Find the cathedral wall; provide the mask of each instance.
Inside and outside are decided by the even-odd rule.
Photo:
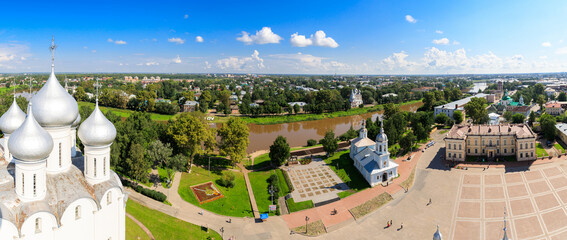
[[[124,194],[117,188],[112,188],[105,193],[100,201],[101,208],[95,215],[95,228],[96,240],[106,240],[110,238],[114,240],[123,240],[125,237],[125,215]]]
[[[97,206],[93,199],[82,198],[75,201],[69,205],[61,217],[61,226],[55,233],[55,239],[73,239],[90,240],[94,240],[94,225],[95,213],[97,210]]]
[[[22,239],[29,240],[55,240],[54,235],[54,229],[57,229],[58,225],[55,217],[53,214],[46,212],[39,212],[34,214],[33,214],[27,218],[22,225],[21,229]]]
[[[45,128],[53,138],[53,149],[47,160],[47,171],[53,173],[61,172],[67,169],[71,166],[71,141],[70,128],[68,125],[67,127],[49,128]]]
[[[18,236],[18,231],[16,227],[13,223],[8,221],[4,219],[0,219],[0,239],[13,239]]]

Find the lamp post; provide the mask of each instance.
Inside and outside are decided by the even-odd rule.
[[[273,189],[273,185],[270,185],[269,192],[271,196],[271,200],[272,204],[274,204],[273,200],[273,196],[274,190]]]
[[[307,235],[307,226],[309,219],[309,217],[307,216],[305,217],[306,225],[306,232],[305,232]]]

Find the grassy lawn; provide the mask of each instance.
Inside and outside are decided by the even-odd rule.
[[[444,134],[448,132],[450,130],[443,130],[439,131],[439,134]]]
[[[126,217],[126,239],[129,240],[148,240],[150,239],[148,235],[132,220],[128,217]]]
[[[108,107],[99,106],[99,107],[103,113],[105,113],[109,110],[110,110],[115,114],[123,118],[129,117],[132,113],[136,112],[135,111],[127,109],[123,109]],[[172,118],[180,114],[178,113],[175,115],[166,115],[154,113],[150,113],[151,115],[151,119],[155,121],[167,121]],[[80,101],[78,104],[80,108],[85,106],[89,106],[93,108],[95,104],[93,103]]]
[[[546,151],[541,144],[542,143],[537,143],[536,145],[536,149],[537,157],[541,157],[548,156],[547,152]]]
[[[365,215],[374,211],[390,201],[393,200],[392,196],[386,192],[383,193],[368,201],[358,206],[351,209],[350,210],[353,215],[355,218],[359,218]]]
[[[278,195],[273,195],[274,203],[271,202],[271,196],[268,190],[268,184],[267,180],[270,176],[270,175],[275,173],[275,171],[263,171],[259,172],[249,172],[248,176],[250,180],[257,206],[261,214],[262,213],[268,213],[269,205],[273,204],[277,204]],[[275,215],[275,212],[269,212],[269,216]]]
[[[407,190],[413,185],[415,176],[416,168],[415,166],[414,168],[406,180],[401,183],[400,186]]]
[[[159,176],[161,183],[164,188],[168,188],[167,185],[168,176],[167,171],[166,169],[159,167],[157,168]],[[170,169],[171,177],[171,181],[173,181],[175,173],[171,170]]]
[[[299,202],[295,202],[293,198],[288,198],[290,199],[286,200],[288,208],[290,213],[300,211],[305,209],[309,209],[314,207],[312,200],[305,201]]]
[[[230,188],[223,187],[216,183],[217,180],[221,178],[223,172],[231,170],[225,170],[221,171],[215,170],[211,171],[210,176],[208,176],[208,170],[194,166],[191,173],[183,173],[180,182],[180,186],[178,192],[185,201],[212,212],[222,215],[240,217],[249,217],[253,216],[249,198],[244,179],[243,174],[239,172],[234,172],[235,176],[234,187]],[[191,186],[203,183],[212,181],[225,197],[201,205],[189,187]]]
[[[558,143],[556,143],[555,142],[554,147],[563,154],[565,153],[565,149]]]
[[[247,166],[248,169],[261,169],[266,168],[271,166],[271,160],[269,156],[269,153],[265,153],[265,154],[260,155],[253,160],[254,164],[253,165],[255,166]]]
[[[280,190],[279,195],[282,197],[290,193],[291,192],[289,188],[288,184],[284,176],[283,170],[279,169],[276,169],[275,171],[278,178],[278,185]]]
[[[340,193],[339,197],[343,198],[350,195],[354,193],[370,187],[369,185],[353,164],[353,160],[350,158],[349,153],[351,151],[345,151],[336,153],[332,156],[324,160],[335,173],[340,177],[342,181],[346,183],[352,191],[345,191]]]
[[[295,232],[304,234],[308,236],[317,236],[326,233],[326,231],[324,225],[321,220],[319,220],[315,222],[309,222],[307,225],[307,231],[306,231],[305,225],[300,226],[293,229],[291,229]]]
[[[210,236],[212,238],[217,239],[221,239],[220,234],[210,228],[208,233],[201,228],[200,226],[189,223],[143,206],[132,200],[128,200],[126,207],[126,211],[145,225],[152,233],[156,239],[205,239]],[[137,230],[130,230],[132,229],[126,231],[134,233]],[[127,222],[127,229],[131,228],[129,224]]]

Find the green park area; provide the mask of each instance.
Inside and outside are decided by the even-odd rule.
[[[221,239],[221,236],[215,231],[211,229],[207,229],[178,219],[158,211],[147,208],[132,200],[128,200],[125,211],[134,217],[150,230],[150,231],[156,239],[186,239],[190,240],[205,239]],[[149,239],[145,232],[137,225],[127,217],[126,228],[126,239],[130,240]]]
[[[136,112],[135,111],[127,109],[123,109],[108,107],[99,106],[99,107],[103,113],[105,113],[110,110],[111,111],[115,114],[123,118],[129,117],[132,113]],[[157,121],[167,121],[172,118],[178,115],[179,113],[175,115],[167,115],[154,113],[150,113],[151,117],[152,120]],[[86,102],[80,101],[78,104],[80,108],[87,106],[93,108],[95,104],[90,102]]]
[[[537,143],[536,146],[536,151],[537,157],[541,157],[548,156],[547,152],[546,151],[541,144],[542,143]]]
[[[295,212],[311,208],[315,207],[312,200],[310,200],[299,202],[295,202],[293,198],[290,198],[286,200],[289,212]]]
[[[355,167],[352,160],[349,155],[350,151],[348,150],[346,151],[338,152],[324,160],[329,166],[339,177],[345,183],[349,186],[350,190],[344,191],[338,194],[340,198],[344,198],[369,187],[369,185],[363,177]]]
[[[209,173],[206,169],[200,167],[192,166],[192,173],[183,173],[181,177],[178,193],[185,201],[207,210],[221,215],[239,217],[249,217],[253,216],[249,198],[244,179],[243,174],[239,172],[235,172],[231,170],[214,170]],[[224,196],[224,197],[208,202],[200,204],[190,187],[207,182],[213,182],[217,188]],[[233,183],[234,187],[225,187],[218,184],[222,176],[222,174],[229,171],[234,173],[235,178]]]
[[[290,190],[283,175],[282,169],[275,169],[277,170],[272,170],[251,172],[248,174],[254,194],[258,209],[260,213],[269,213],[269,215],[275,215],[277,212],[269,212],[269,205],[278,205],[278,197],[282,197],[290,193]],[[272,200],[272,195],[269,191],[270,183],[269,179],[272,175],[276,176],[274,182],[274,186],[276,186],[272,188],[276,190],[273,195],[273,203]]]
[[[565,152],[565,150],[561,144],[557,143],[555,143],[554,146],[561,154],[564,154]]]

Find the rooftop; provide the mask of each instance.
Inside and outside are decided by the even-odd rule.
[[[459,107],[464,105],[470,101],[473,97],[481,98],[485,98],[488,94],[480,93],[466,98],[465,98],[449,103],[443,105],[437,106],[434,108],[449,109],[455,109],[455,105],[457,105]]]
[[[536,134],[525,124],[501,124],[499,125],[454,125],[451,129],[447,134],[447,138],[458,139],[463,139],[469,135],[512,135],[518,138],[535,138]]]

